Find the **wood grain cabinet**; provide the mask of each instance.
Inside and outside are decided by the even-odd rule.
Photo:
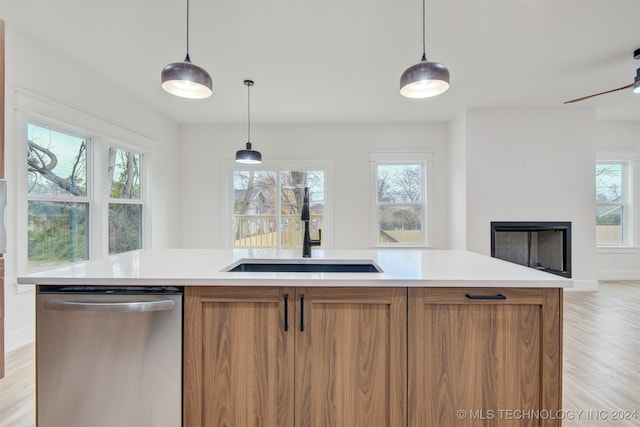
[[[319,427],[340,426],[361,427],[406,425],[406,288],[298,288],[188,287],[185,291],[185,357],[184,426],[312,426]]]
[[[559,427],[557,416],[561,401],[561,319],[562,289],[371,288],[187,287],[185,291],[185,358],[184,425],[188,426],[349,427],[520,426]]]
[[[437,426],[560,426],[561,390],[561,325],[562,289],[504,289],[425,288],[408,290],[409,344],[408,360],[409,380],[408,418],[410,427]]]

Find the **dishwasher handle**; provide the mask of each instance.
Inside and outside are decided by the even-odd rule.
[[[105,312],[143,312],[166,311],[174,310],[175,304],[173,300],[140,301],[122,302],[107,302],[85,301],[72,301],[61,299],[51,299],[44,302],[44,309],[63,311],[82,311]]]

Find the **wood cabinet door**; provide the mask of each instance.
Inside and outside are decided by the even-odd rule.
[[[558,289],[415,288],[409,289],[408,304],[408,394],[408,426],[415,427],[448,426],[560,426],[559,414],[561,403],[561,328],[562,290]]]
[[[293,308],[289,302],[293,296],[293,289],[270,287],[186,287],[185,292],[184,359],[184,425],[189,427],[240,426],[288,427],[294,425],[293,363],[294,347]],[[287,331],[286,322],[291,323]]]
[[[296,427],[353,427],[402,426],[406,424],[406,288],[296,288],[296,295],[296,423]]]

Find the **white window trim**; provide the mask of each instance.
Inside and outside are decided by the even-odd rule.
[[[256,165],[246,164],[240,164],[232,160],[226,160],[223,165],[224,177],[222,181],[224,184],[223,217],[224,231],[223,238],[227,248],[234,249],[234,244],[232,232],[233,226],[233,217],[232,213],[233,201],[233,184],[232,175],[233,171],[242,171],[246,170],[265,171],[308,170],[316,170],[324,172],[325,193],[324,198],[325,200],[323,221],[325,229],[322,230],[322,244],[324,249],[328,249],[333,248],[334,242],[333,202],[334,198],[333,185],[333,162],[329,160],[303,161],[299,160],[268,160]]]
[[[630,249],[638,248],[640,226],[639,228],[639,209],[635,206],[640,197],[640,185],[637,184],[640,171],[639,165],[640,159],[640,152],[636,151],[598,151],[596,154],[596,164],[601,163],[614,162],[625,163],[624,189],[624,204],[625,210],[623,228],[623,240],[622,244],[595,244],[599,254],[600,253],[626,252]]]
[[[369,152],[370,168],[370,178],[371,228],[371,244],[373,247],[386,248],[425,248],[432,247],[433,226],[432,221],[433,216],[432,211],[432,196],[433,190],[431,186],[433,170],[433,160],[434,154],[431,152]],[[423,208],[423,225],[422,242],[417,243],[385,244],[379,242],[377,187],[377,168],[378,164],[415,164],[420,162],[424,167],[423,184],[424,197]]]
[[[89,246],[89,260],[103,259],[109,255],[108,246],[108,191],[110,183],[106,181],[106,167],[108,148],[112,146],[142,154],[143,169],[141,196],[143,208],[142,248],[151,247],[151,214],[150,193],[145,184],[150,182],[152,152],[158,144],[148,138],[111,124],[38,95],[20,89],[15,91],[17,96],[16,115],[16,140],[19,147],[16,151],[16,216],[16,265],[18,274],[24,274],[39,269],[28,266],[28,238],[27,233],[28,199],[35,200],[37,197],[27,195],[27,167],[25,159],[27,158],[27,127],[29,122],[86,138],[91,141],[87,150],[87,198],[73,198],[73,201],[90,203]]]

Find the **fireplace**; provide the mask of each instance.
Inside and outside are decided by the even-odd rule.
[[[497,258],[569,278],[571,277],[571,222],[515,222],[491,222],[491,256]]]

